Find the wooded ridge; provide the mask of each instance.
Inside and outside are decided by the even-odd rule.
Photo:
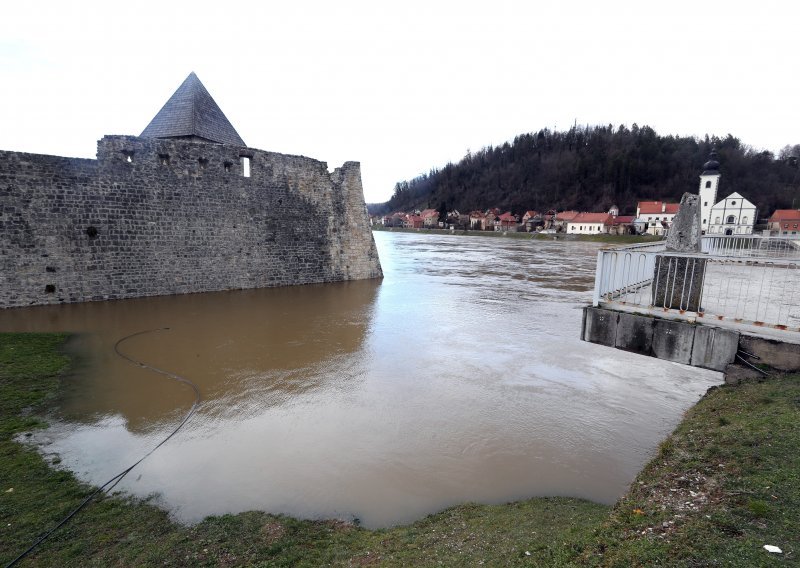
[[[494,207],[519,213],[529,210],[550,210],[606,211],[613,205],[618,205],[621,214],[635,214],[637,200],[679,201],[684,191],[696,192],[699,176],[712,148],[717,148],[722,174],[718,199],[737,191],[758,206],[760,217],[767,217],[777,208],[800,207],[800,144],[784,147],[777,156],[768,151],[756,151],[730,134],[723,138],[707,136],[703,138],[658,135],[650,126],[577,126],[565,131],[542,130],[517,136],[512,142],[467,154],[461,161],[396,184],[392,198],[383,204],[369,204],[370,214],[430,208],[466,211]]]

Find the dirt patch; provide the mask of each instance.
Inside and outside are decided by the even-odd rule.
[[[285,536],[286,531],[285,527],[280,523],[276,521],[270,521],[263,525],[260,532],[262,537],[267,544],[271,544],[276,542]]]

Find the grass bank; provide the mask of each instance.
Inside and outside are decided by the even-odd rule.
[[[587,235],[568,235],[564,233],[548,234],[521,232],[511,232],[462,230],[452,231],[444,229],[434,229],[388,228],[372,226],[373,231],[382,232],[397,232],[417,234],[429,234],[455,236],[471,236],[493,238],[505,238],[527,240],[556,240],[586,242],[598,242],[620,244],[630,244],[660,241],[663,237],[632,235],[611,235],[607,234]]]
[[[660,446],[658,455],[641,472],[625,497],[621,499],[596,532],[594,550],[587,552],[583,560],[590,565],[615,566],[775,566],[800,564],[800,375],[786,375],[760,381],[715,388],[687,413],[679,426]],[[778,546],[782,554],[770,554],[763,545]]]
[[[175,524],[160,510],[145,502],[113,495],[94,502],[20,564],[34,566],[185,566],[356,566],[461,565],[592,566],[764,566],[796,563],[800,502],[800,376],[786,376],[764,382],[714,389],[690,411],[675,432],[661,444],[658,456],[642,471],[629,492],[613,509],[581,500],[561,498],[535,499],[500,506],[461,505],[406,526],[374,531],[337,521],[304,521],[257,512],[211,517],[191,528]],[[32,334],[0,334],[0,561],[5,565],[82,501],[93,489],[46,462],[37,452],[15,441],[16,437],[46,425],[37,416],[46,411],[64,381],[68,360],[59,350],[65,336]],[[784,553],[773,556],[762,548],[765,543],[779,546]]]

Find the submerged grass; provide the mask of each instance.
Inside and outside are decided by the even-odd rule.
[[[143,501],[113,495],[92,503],[20,563],[33,566],[271,566],[378,565],[484,564],[489,565],[527,563],[533,557],[543,566],[568,565],[588,542],[592,527],[608,514],[608,507],[576,499],[535,499],[504,506],[462,505],[428,517],[409,526],[373,531],[339,521],[305,521],[258,512],[210,517],[190,528],[172,522],[163,511]],[[42,413],[68,376],[62,374],[69,360],[58,350],[66,336],[38,334],[0,334],[0,562],[5,566],[77,506],[94,488],[77,481],[71,473],[53,468],[37,451],[14,439],[46,424],[32,413]]]
[[[786,376],[768,381],[714,389],[690,411],[675,432],[660,445],[658,456],[644,469],[623,499],[613,508],[569,498],[541,498],[503,505],[460,505],[406,526],[373,531],[339,521],[305,521],[258,512],[210,517],[190,528],[171,522],[166,513],[148,503],[119,496],[105,497],[89,506],[20,564],[35,566],[407,566],[411,565],[642,566],[765,566],[797,563],[800,511],[800,376]],[[5,565],[79,504],[93,489],[77,481],[70,473],[56,469],[35,451],[14,439],[45,424],[33,412],[41,414],[57,392],[69,360],[58,351],[65,336],[37,334],[0,334],[0,561]],[[784,552],[777,556],[762,549],[765,543],[779,546]]]

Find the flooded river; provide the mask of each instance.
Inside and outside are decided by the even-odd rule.
[[[404,523],[462,501],[496,503],[533,496],[567,495],[614,503],[684,412],[712,385],[722,381],[719,374],[580,342],[581,307],[591,300],[598,244],[439,236],[381,232],[375,235],[386,278],[381,280],[0,311],[0,330],[64,330],[78,333],[68,346],[78,360],[51,421],[52,427],[37,438],[43,452],[56,455],[83,480],[99,485],[141,457],[179,422],[194,400],[191,388],[128,362],[114,353],[114,343],[134,333],[153,330],[121,341],[119,348],[126,355],[192,380],[202,392],[202,406],[178,434],[140,465],[116,488],[141,497],[151,496],[180,521],[195,522],[208,515],[257,509],[305,518],[357,518],[368,528]]]

